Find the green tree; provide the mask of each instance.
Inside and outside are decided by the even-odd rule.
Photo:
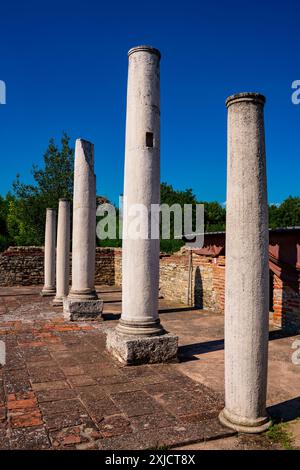
[[[7,228],[6,223],[7,217],[8,205],[5,197],[4,199],[0,194],[0,234],[2,235],[6,235],[7,233]]]
[[[220,203],[216,202],[209,202],[203,201],[202,204],[204,204],[204,216],[205,232],[225,231],[226,215],[226,210]]]
[[[0,252],[5,250],[11,243],[12,245],[12,240],[9,234],[8,230],[7,221],[9,206],[9,201],[11,197],[12,196],[8,193],[6,197],[5,198],[1,196],[0,197]]]
[[[193,204],[193,228],[195,231],[195,220],[196,204],[199,203],[204,205],[204,228],[205,232],[221,231],[225,231],[226,210],[219,202],[208,202],[204,201],[198,202],[191,188],[181,191],[183,190],[175,190],[172,186],[162,182],[161,187],[161,203],[165,203],[169,205],[178,204],[183,208],[185,204]],[[184,243],[180,240],[175,240],[171,232],[171,240],[161,240],[161,250],[164,251],[171,252],[179,250]],[[173,218],[171,213],[171,228],[173,224]]]
[[[168,185],[167,183],[161,183],[161,192],[160,194],[161,204],[166,204],[170,205],[175,204],[179,204],[183,207],[184,204],[196,204],[196,198],[191,188],[189,188],[183,191],[181,190],[175,190],[172,185]]]
[[[116,225],[115,223],[116,231],[116,238],[111,238],[99,239],[97,235],[96,241],[96,245],[99,247],[122,247],[122,238],[119,237],[120,225],[120,220],[119,216],[120,212],[119,208],[115,207],[116,215]],[[106,222],[110,223],[106,212],[105,215],[97,217],[97,224],[103,219],[105,218]],[[102,202],[100,201],[97,205],[102,203],[108,202],[106,203],[112,204],[107,200]]]
[[[74,151],[69,144],[70,138],[64,133],[61,139],[61,144],[59,148],[53,139],[50,140],[48,147],[44,155],[44,164],[42,169],[35,165],[32,168],[32,173],[35,183],[32,185],[22,183],[18,174],[13,186],[15,199],[9,204],[8,221],[8,229],[10,234],[15,240],[18,245],[39,245],[43,243],[44,236],[45,216],[45,212],[47,207],[57,208],[59,198],[67,198],[72,200],[73,194],[74,156]]]
[[[275,229],[273,228],[279,227],[279,221],[278,206],[274,204],[270,204],[268,208],[269,220],[269,228]]]
[[[166,183],[162,183],[161,186],[161,195],[160,193],[161,204],[166,204],[170,206],[174,204],[179,204],[183,209],[185,204],[193,204],[193,223],[195,220],[196,202],[196,197],[193,192],[191,188],[183,190],[175,190],[172,185]],[[160,239],[160,247],[161,251],[166,252],[175,252],[179,250],[184,244],[183,240],[175,239],[174,234],[174,216],[171,211],[170,218],[170,239]]]
[[[277,227],[289,227],[300,226],[300,197],[294,197],[290,196],[284,200],[278,208],[277,213]]]

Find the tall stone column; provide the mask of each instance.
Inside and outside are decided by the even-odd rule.
[[[225,407],[220,416],[221,423],[240,432],[257,433],[266,430],[270,423],[266,410],[267,368],[268,354],[268,222],[264,121],[264,96],[256,93],[241,93],[228,98],[226,102],[228,110],[228,151],[227,174],[226,235],[225,323]]]
[[[122,312],[121,319],[116,330],[110,330],[107,337],[107,349],[121,361],[127,363],[161,362],[174,358],[177,353],[177,337],[167,333],[160,324],[158,311],[159,275],[159,262],[160,244],[159,239],[151,239],[151,204],[160,204],[160,51],[149,46],[137,46],[128,52],[129,60],[127,98],[126,137],[124,188],[123,242],[122,251]],[[132,225],[137,215],[135,208],[140,204],[139,219],[145,236],[135,238],[131,232]],[[160,224],[157,217],[156,223]]]
[[[56,268],[56,295],[52,303],[57,306],[63,305],[63,299],[68,295],[69,291],[70,258],[70,202],[66,199],[59,199],[57,238]]]
[[[55,295],[56,290],[55,283],[55,261],[56,255],[55,251],[56,239],[56,211],[51,208],[47,208],[46,211],[45,239],[44,254],[44,285],[40,295],[45,296],[50,296]]]
[[[66,318],[71,320],[100,319],[103,307],[103,301],[99,299],[95,290],[94,280],[95,276],[96,223],[96,180],[94,172],[94,148],[93,144],[82,139],[76,139],[75,151],[74,185],[73,208],[73,229],[72,252],[72,286],[69,295],[64,301],[64,313]]]

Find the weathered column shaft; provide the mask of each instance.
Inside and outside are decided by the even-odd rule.
[[[159,239],[151,238],[151,204],[159,205],[160,199],[160,51],[150,46],[138,46],[128,52],[129,58],[127,101],[125,165],[124,186],[124,208],[122,258],[122,315],[117,329],[110,332],[107,339],[107,348],[120,360],[127,363],[156,362],[167,360],[177,355],[177,337],[166,334],[160,324],[158,311],[159,275]],[[133,227],[140,227],[139,233],[133,233]],[[138,217],[139,224],[135,224]],[[155,222],[159,224],[158,217]]]
[[[72,261],[72,287],[71,294],[82,295],[86,298],[88,297],[95,298],[96,294],[94,285],[95,267],[96,225],[96,183],[94,171],[94,145],[81,139],[76,139],[75,156],[74,183],[73,216],[73,251],[76,255]]]
[[[225,293],[225,408],[219,417],[223,423],[237,430],[251,433],[264,431],[269,425],[266,409],[268,334],[268,218],[264,123],[264,109],[265,98],[261,95],[253,93],[243,93],[229,97],[226,103],[228,108],[228,152],[227,175],[226,228],[226,270]]]
[[[133,334],[156,333],[160,330],[158,310],[159,268],[159,240],[153,239],[132,239],[130,232],[130,225],[136,215],[130,212],[134,204],[142,204],[146,211],[138,214],[149,235],[150,226],[151,204],[160,204],[160,70],[159,66],[160,54],[156,49],[140,47],[129,51],[126,130],[125,172],[124,179],[124,215],[122,279],[122,315],[119,327]]]
[[[51,295],[55,295],[56,290],[55,285],[55,260],[56,228],[56,211],[51,208],[47,208],[46,211],[45,239],[44,254],[44,286],[41,293],[44,296]]]
[[[67,296],[69,292],[70,263],[70,202],[66,199],[60,199],[59,202],[58,216],[57,233],[57,242],[56,265],[56,296],[52,303],[55,305],[63,305],[63,298]]]
[[[72,286],[68,298],[64,300],[64,312],[66,317],[72,320],[83,319],[98,319],[101,315],[103,305],[103,301],[99,300],[95,290],[95,260],[96,238],[96,180],[94,172],[94,148],[93,144],[82,139],[76,139],[75,151],[74,186],[73,209],[73,227],[72,250]]]

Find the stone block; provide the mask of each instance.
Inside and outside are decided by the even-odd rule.
[[[106,346],[108,351],[121,362],[128,365],[139,364],[154,363],[169,362],[177,358],[178,342],[178,336],[168,333],[161,335],[147,337],[143,336],[129,335],[125,335],[120,333],[114,329],[109,329],[107,332],[107,341]]]
[[[63,303],[63,308],[64,318],[71,321],[99,320],[103,319],[102,318],[103,304],[103,300],[98,299],[88,300],[76,300],[68,298],[64,298]]]

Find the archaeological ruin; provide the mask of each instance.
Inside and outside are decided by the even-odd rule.
[[[123,228],[122,281],[122,315],[116,330],[109,331],[107,339],[107,347],[110,352],[122,361],[129,364],[135,363],[167,361],[176,357],[178,338],[174,335],[165,332],[160,323],[158,312],[159,276],[159,238],[153,239],[150,234],[140,239],[130,237],[129,228],[132,220],[131,207],[135,204],[142,204],[146,209],[141,224],[149,228],[148,220],[151,216],[151,205],[160,203],[160,73],[159,69],[160,53],[157,49],[141,46],[131,49],[128,54],[129,58],[127,103],[124,191],[125,208]],[[155,222],[159,226],[159,218]]]
[[[96,177],[94,171],[94,144],[80,138],[75,142],[74,200],[58,199],[58,211],[48,207],[46,215],[44,247],[10,247],[0,255],[1,326],[0,338],[8,344],[7,360],[0,378],[0,403],[5,431],[0,439],[18,448],[145,449],[156,445],[177,446],[230,436],[236,433],[258,434],[268,430],[274,415],[283,420],[286,408],[294,415],[299,411],[299,380],[299,366],[289,364],[289,351],[300,330],[300,227],[269,230],[268,221],[264,109],[265,97],[257,93],[240,93],[229,97],[226,102],[228,120],[226,232],[206,233],[202,247],[183,248],[174,254],[160,253],[160,239],[151,236],[150,225],[159,231],[159,219],[151,217],[152,205],[160,202],[160,51],[150,46],[139,46],[129,50],[126,120],[123,232],[122,248],[96,248]],[[131,237],[130,225],[135,218],[131,209],[135,205],[144,206],[140,225],[146,237]],[[21,444],[16,430],[25,428]],[[282,379],[275,375],[280,368]]]
[[[96,177],[94,173],[94,145],[82,139],[77,139],[75,149],[74,195],[73,200],[73,228],[72,251],[74,255],[72,258],[72,286],[68,295],[63,301],[63,308],[65,317],[71,320],[100,318],[102,313],[103,301],[99,299],[95,289],[95,257],[96,239],[95,235],[96,229]]]
[[[65,199],[60,199],[59,202],[58,214],[57,233],[56,260],[56,295],[53,301],[53,305],[63,305],[63,299],[68,296],[69,292],[70,263],[70,202]]]

